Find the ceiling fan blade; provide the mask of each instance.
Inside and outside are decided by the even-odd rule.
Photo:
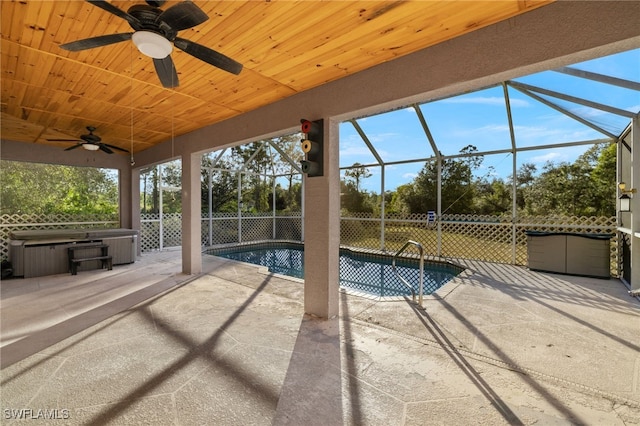
[[[80,40],[60,45],[60,48],[71,51],[78,51],[109,45],[128,40],[130,40],[133,33],[120,33],[116,34],[112,34],[94,37]]]
[[[196,5],[190,1],[184,1],[168,8],[159,16],[159,20],[169,25],[173,30],[178,31],[191,28],[204,22],[210,18]]]
[[[80,147],[84,144],[83,143],[79,143],[77,144],[72,146],[68,148],[64,149],[64,151],[67,151],[75,149]]]
[[[170,88],[177,87],[179,84],[177,73],[173,62],[170,55],[162,59],[158,59],[154,58],[153,61],[156,71],[160,80],[164,88]]]
[[[126,20],[131,26],[141,25],[141,22],[135,17],[113,5],[103,0],[85,0],[95,6]]]
[[[109,148],[125,152],[129,153],[129,151],[125,149],[110,144],[102,143],[101,145]]]
[[[179,49],[203,61],[233,74],[237,75],[241,72],[243,65],[228,57],[207,47],[191,41],[177,37],[174,39],[174,45]]]
[[[108,154],[113,154],[114,152],[109,148],[103,144],[100,144],[99,147],[99,149]]]

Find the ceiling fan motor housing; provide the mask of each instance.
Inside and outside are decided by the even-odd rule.
[[[160,35],[171,41],[173,41],[177,35],[177,31],[173,30],[170,26],[158,19],[162,12],[160,9],[150,6],[149,5],[132,5],[128,10],[129,14],[138,19],[139,23],[130,23],[130,26],[136,31],[149,31]]]
[[[154,7],[160,7],[166,3],[166,0],[146,0],[147,4]]]
[[[89,133],[90,134],[82,135],[79,137],[86,142],[94,144],[99,142],[101,141],[101,137],[97,135],[93,134],[93,131],[97,130],[96,129],[96,128],[92,126],[87,126],[87,131],[88,129]]]

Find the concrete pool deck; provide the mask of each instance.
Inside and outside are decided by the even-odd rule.
[[[564,424],[622,425],[640,424],[640,304],[619,281],[565,276],[533,272],[519,266],[463,261],[468,270],[433,297],[425,298],[423,311],[408,301],[382,302],[340,292],[340,317],[324,321],[304,315],[301,281],[268,274],[255,266],[203,255],[203,275],[180,275],[180,251],[145,254],[135,264],[69,275],[1,281],[1,423],[63,424],[280,425]]]

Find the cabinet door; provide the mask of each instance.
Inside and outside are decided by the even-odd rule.
[[[125,237],[104,238],[102,242],[109,245],[109,253],[113,258],[113,265],[129,264],[135,262],[136,244],[136,236],[123,236]]]
[[[68,265],[67,244],[54,244],[52,245],[45,245],[29,246],[25,247],[24,266],[24,277],[26,278],[65,273],[68,272]]]
[[[578,236],[567,236],[567,274],[581,275],[605,278],[609,278],[610,274],[610,241],[607,239],[596,239]]]
[[[542,236],[527,236],[528,263],[528,268],[535,270],[562,273],[566,273],[566,235],[546,235]]]

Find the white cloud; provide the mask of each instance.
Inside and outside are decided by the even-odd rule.
[[[550,152],[543,155],[531,157],[530,161],[534,163],[541,163],[543,164],[549,161],[554,162],[566,161],[567,156],[558,152]]]
[[[455,127],[455,126],[448,129],[448,134],[458,137],[465,137],[472,136],[475,138],[480,138],[488,136],[492,134],[508,134],[509,130],[509,126],[506,124],[493,124],[489,123],[480,127],[473,127],[469,128]]]
[[[444,99],[437,102],[453,104],[478,104],[483,105],[502,106],[506,106],[505,101],[503,97],[482,97],[463,97]],[[526,100],[520,99],[510,99],[510,107],[528,107],[530,104]]]
[[[401,139],[405,136],[403,135],[398,133],[392,132],[386,132],[388,133],[367,134],[368,138],[369,138],[370,142],[374,143],[387,142],[394,140]]]
[[[534,143],[537,145],[548,145],[561,142],[586,140],[591,139],[597,136],[595,131],[587,127],[575,128],[577,127],[569,128],[555,127],[555,128],[540,126],[514,126],[517,145],[524,146],[528,146]]]
[[[363,156],[367,156],[367,158],[372,157],[370,150],[365,145],[359,146],[352,145],[350,146],[345,146],[340,150],[339,155],[342,157]]]

